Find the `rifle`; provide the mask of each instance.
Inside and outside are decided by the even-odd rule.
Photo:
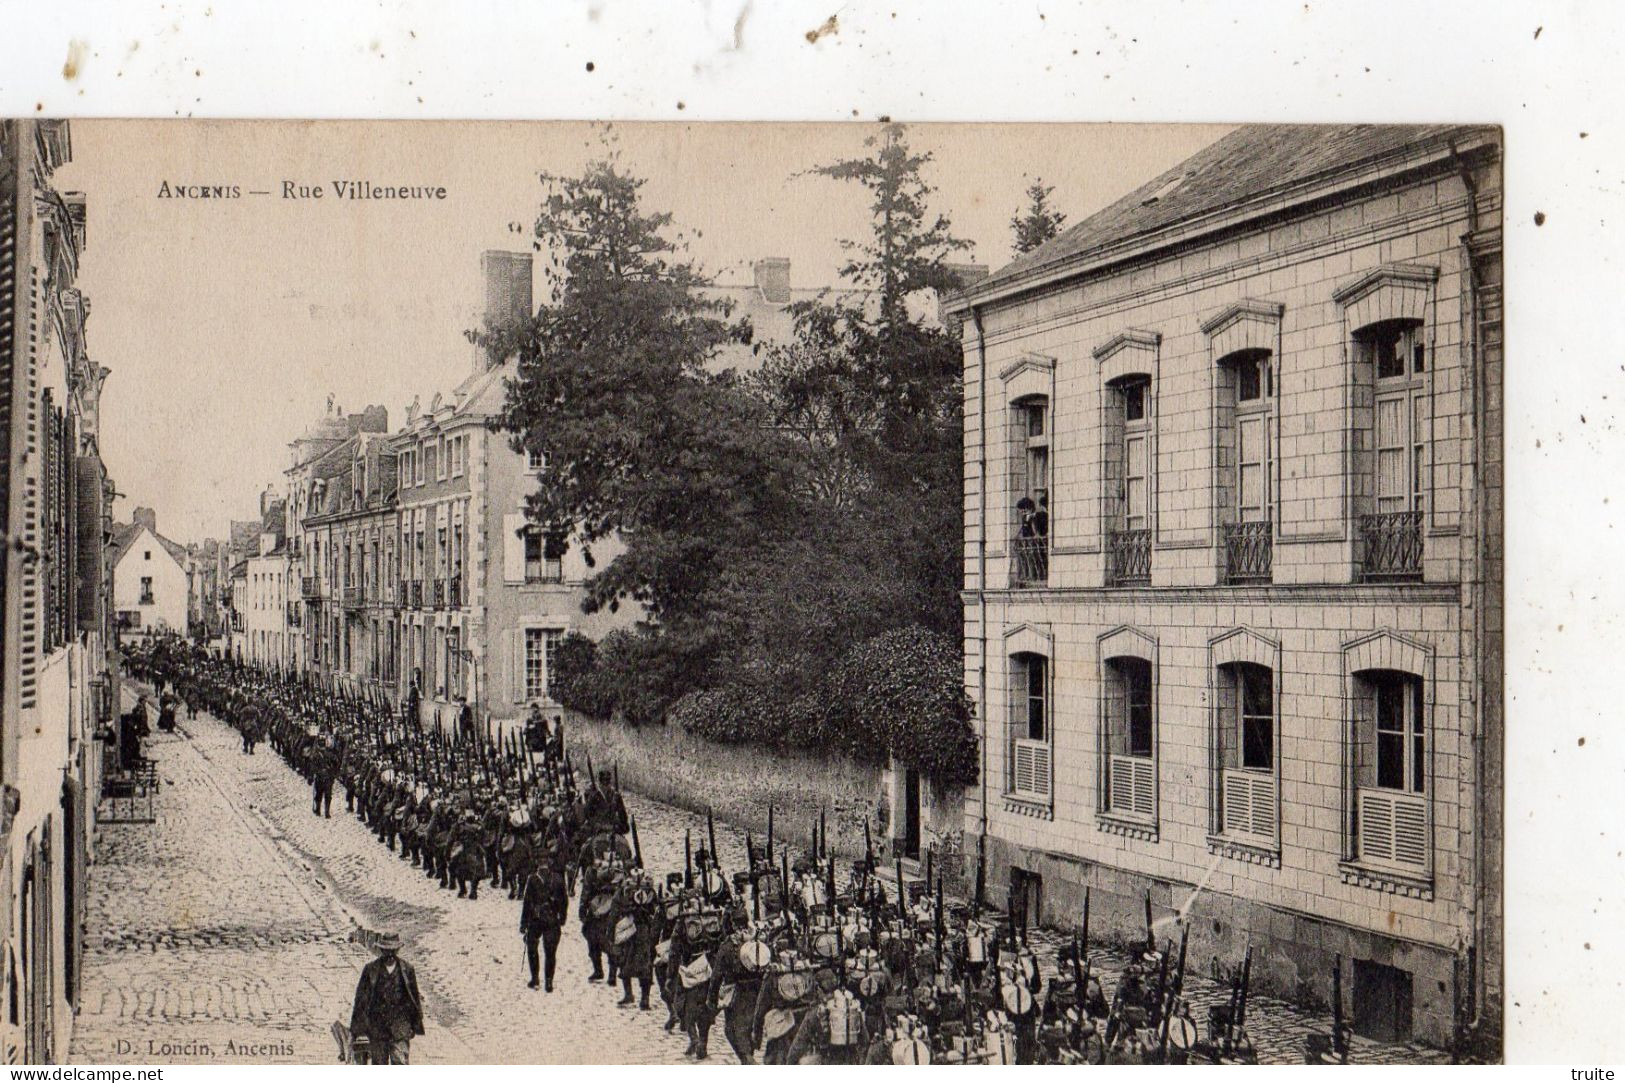
[[[782,869],[781,878],[781,900],[782,910],[788,923],[791,917],[789,890],[789,857],[788,852],[784,850],[781,854]]]
[[[770,802],[768,819],[766,849],[766,858],[769,863],[773,862],[774,852],[774,807]]]
[[[827,839],[827,827],[825,810],[821,808],[819,814],[818,833],[816,837],[817,849],[814,856],[821,860],[826,854],[828,848]]]
[[[1156,949],[1152,910],[1151,893],[1147,888],[1144,899],[1144,910],[1146,933],[1146,953],[1154,954]]]
[[[972,907],[972,918],[978,918],[983,904],[985,889],[986,861],[985,845],[986,835],[981,835],[978,840],[978,859]],[[1086,914],[1087,912],[1087,887],[1086,889]]]
[[[691,832],[685,829],[685,864],[684,877],[685,887],[693,887],[693,866]]]
[[[903,877],[901,858],[899,855],[896,859],[896,874],[898,886],[897,907],[899,919],[905,923],[909,920],[906,901],[906,892]]]
[[[629,818],[630,822],[630,831],[632,839],[634,851],[634,859],[637,867],[643,868],[643,861],[639,836],[635,816]]]
[[[1188,942],[1189,926],[1185,925],[1182,930],[1178,961],[1173,980],[1162,1010],[1159,1047],[1162,1062],[1166,1064],[1171,1021],[1182,994]]]
[[[944,909],[943,883],[940,876],[936,882],[936,892],[934,922],[935,927],[936,949],[940,956],[944,950],[945,938]]]
[[[1333,977],[1333,996],[1332,1000],[1333,1018],[1332,1049],[1341,1062],[1346,1063],[1348,1054],[1347,1041],[1343,1019],[1343,1010],[1341,984],[1341,953],[1334,956]]]
[[[720,852],[717,845],[714,822],[713,810],[708,806],[707,813],[707,830],[713,864],[720,878],[722,874],[722,867],[720,861]]]

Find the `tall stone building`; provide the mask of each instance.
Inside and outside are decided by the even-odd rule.
[[[1095,916],[1142,938],[1145,893],[1159,916],[1189,907],[1193,958],[1237,961],[1248,942],[1262,989],[1328,998],[1334,954],[1352,977],[1355,1029],[1379,1036],[1498,1043],[1501,1014],[1501,188],[1498,132],[1470,127],[1246,126],[967,290],[953,308],[965,321],[965,658],[983,740],[982,783],[966,802],[966,837],[981,837],[991,874],[1048,921],[1073,922],[1089,887]]]
[[[116,674],[108,672],[112,611],[110,553],[112,487],[99,457],[99,399],[108,370],[92,361],[85,336],[90,304],[74,285],[88,238],[84,197],[52,188],[53,172],[72,158],[71,132],[66,121],[0,121],[0,439],[7,451],[0,479],[0,535],[5,543],[0,600],[0,896],[6,901],[0,927],[0,1054],[6,1062],[48,1063],[65,1056],[79,990],[87,854],[102,766],[98,728],[110,721],[117,701]]]

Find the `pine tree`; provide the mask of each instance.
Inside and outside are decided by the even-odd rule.
[[[1017,253],[1030,252],[1059,234],[1066,221],[1066,216],[1049,205],[1049,196],[1054,190],[1053,186],[1045,186],[1041,178],[1037,178],[1027,189],[1028,205],[1023,211],[1019,211],[1012,217],[1010,224],[1014,237],[1014,245]]]

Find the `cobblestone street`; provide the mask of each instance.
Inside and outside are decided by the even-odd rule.
[[[342,811],[342,790],[332,820],[313,817],[304,783],[265,745],[254,758],[242,755],[235,731],[201,715],[175,736],[155,735],[149,747],[162,777],[155,825],[110,824],[99,828],[91,891],[83,1008],[74,1028],[74,1063],[219,1061],[317,1063],[337,1059],[330,1024],[348,1020],[356,979],[371,955],[360,941],[360,930],[394,930],[403,937],[402,955],[416,966],[425,1000],[427,1034],[412,1044],[414,1062],[684,1063],[684,1040],[661,1029],[665,1012],[617,1009],[618,991],[587,983],[588,964],[573,916],[561,940],[556,993],[528,991],[516,904],[494,890],[463,901],[384,848],[358,820]],[[1299,1062],[1306,1033],[1329,1033],[1330,1020],[1261,996],[1249,1006],[1249,1030],[1266,1062]],[[705,818],[628,795],[648,863],[657,873],[682,868],[684,831],[703,845]],[[1382,1046],[1356,1038],[1353,1059],[1360,1062],[1417,1063],[1445,1060],[1441,1052],[1418,1046]],[[719,823],[716,829],[725,867],[743,868],[745,836]],[[1199,1019],[1223,991],[1204,977],[1187,981]],[[713,1033],[712,1061],[732,1062],[719,1029]],[[1113,976],[1124,961],[1096,951],[1095,966]],[[1040,956],[1051,957],[1060,938],[1039,933]]]

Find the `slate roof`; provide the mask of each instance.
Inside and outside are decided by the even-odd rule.
[[[1000,291],[1001,287],[1111,247],[1153,239],[1157,233],[1213,213],[1290,196],[1291,192],[1334,180],[1339,173],[1417,154],[1497,134],[1493,127],[1451,125],[1280,125],[1244,125],[1029,253],[1023,254],[965,292],[967,298]]]
[[[121,560],[146,527],[138,522],[127,524],[114,524],[112,541],[113,561],[115,565]],[[180,566],[185,567],[187,556],[185,547],[153,531],[154,536],[160,545]]]

